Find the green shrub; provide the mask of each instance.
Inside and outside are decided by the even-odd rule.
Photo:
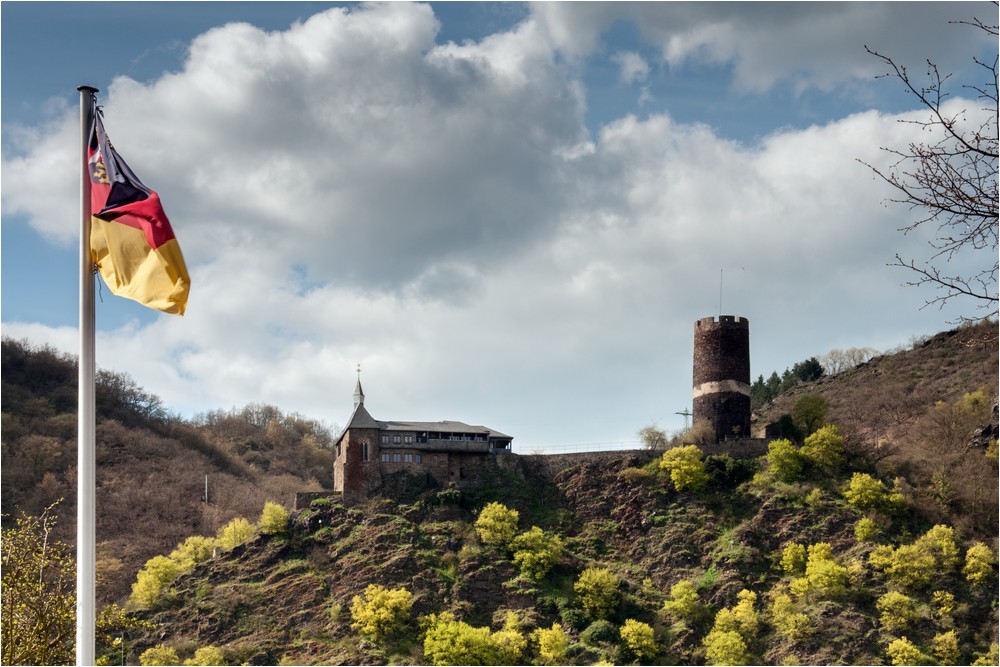
[[[492,640],[489,628],[475,628],[464,622],[456,620],[453,614],[446,612],[439,615],[431,615],[423,619],[427,628],[424,640],[424,655],[435,665],[489,665],[498,664],[499,654],[496,644]]]
[[[409,621],[412,605],[412,594],[404,588],[389,589],[381,585],[369,584],[362,596],[353,596],[350,612],[353,620],[352,627],[362,634],[375,640],[381,640],[402,630]]]
[[[673,585],[670,592],[670,598],[663,605],[664,611],[677,619],[695,623],[704,613],[704,607],[700,602],[696,587],[692,582],[684,580]]]
[[[506,548],[511,542],[517,533],[519,514],[517,510],[511,509],[498,502],[491,502],[482,509],[474,524],[477,535],[483,544],[502,548]]]
[[[973,586],[980,586],[989,580],[993,573],[997,562],[996,556],[989,546],[981,542],[976,542],[967,551],[963,573],[969,583]]]
[[[892,664],[897,666],[914,665],[924,665],[931,664],[932,660],[904,636],[891,642],[887,648],[887,653],[892,661]]]
[[[934,614],[937,619],[945,624],[950,624],[952,620],[952,616],[955,610],[955,596],[951,592],[939,590],[932,593],[932,601],[934,608]]]
[[[505,623],[502,629],[491,634],[491,640],[497,651],[497,664],[512,665],[521,664],[524,653],[527,647],[527,640],[522,633],[517,614],[511,610],[506,616]]]
[[[660,469],[669,473],[672,483],[677,491],[684,491],[688,490],[696,492],[704,488],[709,480],[706,472],[701,450],[695,445],[687,445],[673,448],[665,452],[659,462]]]
[[[805,461],[798,448],[789,439],[776,439],[769,443],[766,458],[771,475],[778,480],[789,482],[797,479],[802,472]]]
[[[196,565],[210,559],[218,542],[213,538],[195,535],[187,538],[182,542],[170,553],[169,558],[177,563],[181,572],[190,571]]]
[[[595,618],[605,618],[614,610],[618,602],[618,592],[621,582],[619,578],[606,568],[587,568],[580,575],[574,585],[574,589],[584,609]]]
[[[1000,664],[1000,647],[995,641],[986,653],[980,655],[971,663],[975,667],[988,667]]]
[[[545,531],[534,525],[530,530],[524,532],[513,539],[511,545],[514,552],[513,559],[522,575],[531,580],[538,581],[542,579],[561,558],[563,551],[563,543],[560,537],[554,534]]]
[[[784,571],[790,574],[799,574],[804,573],[807,559],[807,550],[805,546],[794,542],[790,542],[783,548],[781,560],[781,566]]]
[[[210,646],[197,649],[193,657],[184,661],[184,666],[217,666],[226,665],[225,659],[222,651],[215,647]]]
[[[835,598],[840,596],[845,592],[849,579],[847,569],[833,559],[830,545],[826,543],[816,543],[809,547],[804,576],[792,582],[791,591],[800,597],[814,591],[825,598]]]
[[[146,609],[153,607],[161,598],[165,588],[171,584],[182,571],[178,562],[166,556],[158,555],[147,561],[143,569],[137,573],[137,578],[132,587],[130,602],[135,607]]]
[[[874,521],[867,517],[863,517],[855,524],[854,535],[858,542],[869,542],[873,541],[877,538],[879,531]]]
[[[747,665],[750,661],[747,643],[739,633],[734,631],[722,631],[712,630],[703,641],[706,651],[706,662],[711,665]]]
[[[811,635],[814,629],[807,615],[799,611],[797,606],[790,596],[782,592],[775,596],[770,609],[772,623],[779,635],[793,641],[797,641]]]
[[[550,629],[540,628],[535,630],[532,636],[537,644],[541,664],[548,665],[556,665],[565,664],[566,653],[569,646],[569,637],[558,623],[554,623]]]
[[[584,644],[593,647],[597,647],[603,644],[617,644],[620,637],[618,629],[609,621],[601,619],[593,622],[580,634],[580,641]]]
[[[181,663],[175,650],[161,644],[146,650],[140,656],[140,665],[150,666],[177,665]]]
[[[909,545],[902,545],[895,549],[886,545],[878,547],[869,555],[869,563],[875,568],[884,572],[892,582],[899,586],[914,588],[925,588],[937,577],[950,575],[958,565],[958,549],[953,538],[953,529],[943,525],[936,525]]]
[[[916,620],[916,606],[914,600],[907,596],[896,591],[890,591],[880,597],[876,603],[876,608],[880,614],[879,618],[882,625],[889,633],[904,630]]]
[[[283,533],[287,527],[289,518],[289,513],[287,509],[279,504],[268,501],[264,505],[258,525],[260,532],[265,535],[270,535]]]
[[[732,607],[720,610],[716,616],[712,631],[729,632],[737,632],[749,643],[756,637],[759,625],[759,616],[755,607],[757,599],[756,594],[743,588],[737,595],[737,604]]]
[[[861,510],[865,510],[882,507],[887,503],[888,495],[885,485],[882,481],[877,479],[866,473],[854,473],[843,494],[849,505]]]
[[[829,471],[837,469],[842,464],[844,453],[844,439],[840,434],[838,428],[832,424],[828,424],[821,427],[806,438],[800,451],[801,455],[815,466]]]
[[[961,657],[957,634],[954,629],[944,633],[940,633],[934,636],[932,640],[931,647],[932,652],[940,665],[958,665]]]
[[[217,532],[218,545],[227,550],[232,549],[245,543],[254,535],[255,531],[254,526],[244,518],[236,517]]]
[[[658,649],[653,628],[647,624],[633,619],[627,619],[620,630],[621,643],[632,655],[641,660],[649,660],[656,656]]]

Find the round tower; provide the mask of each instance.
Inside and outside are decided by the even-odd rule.
[[[749,437],[751,411],[750,386],[749,325],[747,318],[735,316],[704,317],[695,323],[694,334],[693,391],[693,422],[707,421],[714,427],[716,438],[720,441],[728,437]]]

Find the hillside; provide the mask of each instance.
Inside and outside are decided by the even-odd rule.
[[[120,602],[127,596],[137,571],[146,561],[193,533],[212,534],[235,516],[256,516],[267,499],[290,505],[296,491],[329,489],[332,482],[332,456],[324,446],[330,434],[319,424],[296,415],[286,415],[273,406],[253,405],[229,412],[209,413],[192,422],[169,415],[158,398],[145,392],[128,376],[99,370],[96,395],[98,590],[99,603]],[[75,359],[46,348],[36,349],[23,341],[2,340],[2,485],[3,524],[6,528],[21,511],[34,516],[55,502],[58,519],[56,538],[72,545],[75,539],[77,396]],[[210,502],[203,502],[207,475]]]
[[[325,499],[294,515],[284,534],[257,537],[180,577],[146,616],[156,628],[133,643],[132,659],[151,646],[167,644],[183,659],[198,647],[217,646],[230,664],[410,664],[548,663],[767,664],[995,663],[997,632],[996,565],[997,456],[986,452],[989,436],[996,437],[996,327],[985,326],[939,335],[916,349],[876,358],[861,367],[798,388],[766,408],[765,415],[781,416],[804,394],[822,394],[830,402],[828,421],[843,420],[846,440],[833,458],[792,445],[800,463],[789,475],[776,459],[718,455],[704,459],[708,482],[701,491],[681,490],[657,464],[662,452],[645,451],[597,455],[521,456],[517,472],[498,472],[494,480],[474,488],[436,490],[349,507]],[[515,548],[485,544],[475,529],[476,515],[492,500],[519,511],[518,531],[537,526],[562,540],[562,552],[550,571],[534,580],[524,572]],[[409,591],[413,599],[408,621],[383,638],[366,635],[352,625],[352,603],[371,584]],[[606,568],[617,580],[615,601],[603,614],[587,608],[575,584],[588,568]],[[925,442],[935,424],[934,438],[947,437],[960,452],[929,461]],[[844,494],[860,472],[881,488],[870,502]],[[566,642],[553,657],[542,636],[557,622]],[[650,628],[652,645],[645,647],[624,629],[636,620]],[[988,408],[963,412],[967,395],[983,388]],[[978,577],[968,574],[983,541],[991,558]],[[453,654],[424,641],[447,627]],[[930,463],[946,468],[951,495],[943,492]],[[875,420],[885,414],[900,414],[888,427]],[[527,642],[511,655],[510,636]]]
[[[761,426],[791,413],[802,396],[823,396],[830,407],[826,417],[844,435],[788,444],[783,456],[745,457],[739,451],[703,457],[704,479],[671,476],[657,451],[523,457],[479,486],[458,489],[399,484],[404,494],[347,507],[332,496],[292,514],[286,528],[229,549],[208,550],[188,572],[168,581],[154,603],[133,610],[152,624],[148,631],[126,638],[129,662],[137,665],[144,650],[164,645],[185,661],[199,648],[216,647],[227,664],[628,664],[889,664],[968,664],[994,651],[985,664],[996,664],[997,620],[997,353],[996,324],[940,334],[914,349],[876,357],[859,367],[792,388],[756,415]],[[126,377],[104,373],[98,400],[100,599],[123,603],[141,565],[193,535],[213,535],[234,516],[256,519],[266,499],[290,506],[293,492],[329,488],[331,463],[322,426],[264,405],[205,415],[192,422],[177,419]],[[71,360],[45,349],[3,341],[3,504],[7,515],[16,509],[36,513],[60,496],[62,539],[72,543],[75,451],[75,373]],[[412,609],[393,631],[375,637],[352,626],[352,604],[373,583],[412,594]],[[517,532],[541,539],[491,545],[474,527],[481,510],[494,500],[518,512]],[[593,568],[607,569],[614,584],[606,606],[596,609],[576,584]],[[531,573],[525,556],[555,555],[549,571]],[[866,494],[844,494],[861,474],[873,476]],[[210,479],[210,503],[201,502],[205,475]]]

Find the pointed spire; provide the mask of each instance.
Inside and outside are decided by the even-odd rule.
[[[359,362],[357,366],[357,371],[358,377],[354,394],[353,396],[354,400],[354,404],[355,408],[363,404],[364,400],[364,395],[360,380],[361,366]]]

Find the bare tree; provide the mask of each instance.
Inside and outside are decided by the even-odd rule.
[[[887,168],[881,169],[863,162],[898,192],[891,200],[918,212],[918,220],[900,229],[905,235],[927,225],[937,225],[936,237],[930,243],[934,253],[924,263],[898,255],[890,265],[908,268],[917,275],[907,285],[935,287],[938,295],[924,305],[936,304],[939,308],[956,297],[972,300],[978,317],[997,315],[998,239],[997,188],[998,131],[997,58],[991,63],[973,58],[983,78],[981,83],[961,86],[983,104],[980,114],[945,110],[946,86],[952,74],[942,74],[934,63],[928,60],[927,81],[925,86],[913,80],[905,67],[866,46],[866,51],[888,65],[890,71],[880,76],[899,79],[931,114],[925,121],[899,121],[916,124],[936,137],[925,143],[911,143],[904,149],[882,148],[897,159]],[[983,260],[969,275],[945,265],[960,254],[976,253]],[[960,22],[997,37],[999,27],[974,19]],[[963,316],[962,321],[977,318]]]

